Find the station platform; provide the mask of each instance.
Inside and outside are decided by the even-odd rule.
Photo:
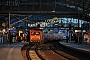
[[[9,44],[8,42],[6,43],[0,44],[0,60],[24,60],[24,58],[22,56],[21,51],[21,47],[25,44],[27,44],[27,42],[16,42]]]
[[[82,52],[90,54],[90,44],[86,44],[82,43],[83,44],[71,42],[66,43],[68,42],[61,42],[63,41],[59,42],[60,44],[66,47],[74,49],[79,51],[83,51]]]

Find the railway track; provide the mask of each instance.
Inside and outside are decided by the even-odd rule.
[[[72,54],[69,54],[68,52],[73,52],[68,50],[68,49],[66,49],[61,46],[60,45],[58,42],[46,43],[45,44],[36,44],[35,46],[34,44],[30,45],[28,44],[22,47],[21,52],[22,52],[22,56],[24,57],[25,60],[86,60],[80,57],[76,56],[76,55],[72,55],[75,54],[74,52]],[[68,50],[68,52],[66,52],[65,50]],[[86,59],[87,60],[87,59]]]
[[[54,59],[59,60],[61,60],[59,59],[64,60],[70,60],[70,58],[65,57],[67,56],[62,56],[64,55],[59,53],[62,53],[53,46],[53,45],[48,43],[48,44],[32,45],[28,45],[28,44],[22,47],[21,52],[22,52],[22,56],[23,56],[25,60],[56,60]],[[76,60],[75,56],[74,58],[72,57],[70,57],[74,59],[72,60]],[[79,60],[78,57],[77,60]]]
[[[90,54],[88,53],[86,53],[82,51],[75,49],[67,47],[63,45],[58,42],[55,42],[51,44],[57,49],[56,53],[61,54],[61,55],[67,57],[65,58],[69,58],[69,60],[79,60],[77,59],[82,60],[90,60]],[[58,52],[58,50],[59,50],[59,51]],[[60,53],[60,51],[61,51],[61,52]]]
[[[39,55],[40,55],[46,60],[56,60],[54,59],[59,60],[61,60],[59,59],[64,60],[68,60],[68,59],[54,52],[51,48],[52,47],[54,47],[50,44],[43,44],[38,47],[38,51]]]
[[[37,47],[40,45],[35,45],[31,44],[33,45],[26,44],[28,45],[24,45],[21,49],[21,52],[24,59],[27,60],[44,60],[44,58],[40,56],[37,50]]]
[[[24,59],[27,60],[31,60],[30,55],[29,57],[29,52],[28,52],[30,48],[32,45],[27,44],[25,45],[21,48],[21,53]]]
[[[60,55],[68,59],[69,60],[80,60],[80,59],[67,53],[64,51],[62,50],[67,50],[69,49],[65,49],[60,46],[60,44],[58,47],[58,43],[56,44],[55,42],[54,45],[52,44],[54,47],[53,48],[51,47],[52,50],[59,55]],[[70,50],[70,52],[71,52],[71,51]]]

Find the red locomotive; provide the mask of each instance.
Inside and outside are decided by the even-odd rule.
[[[30,30],[30,42],[36,42],[40,43],[43,42],[43,33],[41,29],[34,29]]]

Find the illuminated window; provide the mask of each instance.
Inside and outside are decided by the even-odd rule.
[[[39,32],[31,32],[32,35],[39,35],[41,33]]]
[[[38,34],[40,34],[40,32],[36,32],[36,36]]]

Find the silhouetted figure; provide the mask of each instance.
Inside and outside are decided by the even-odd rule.
[[[76,34],[73,34],[73,40],[76,44],[78,42],[78,38],[77,38]]]
[[[28,33],[27,36],[27,42],[29,42],[30,38],[30,33]]]
[[[9,36],[10,45],[12,42],[13,35],[11,33]]]
[[[67,35],[66,37],[66,41],[68,44],[69,39]]]

